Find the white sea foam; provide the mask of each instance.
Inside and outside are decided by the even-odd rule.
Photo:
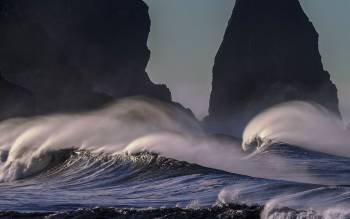
[[[201,125],[192,117],[174,106],[147,99],[130,99],[115,103],[106,108],[92,112],[80,114],[55,115],[24,119],[17,119],[6,121],[0,124],[1,133],[0,138],[0,151],[8,152],[8,156],[0,171],[0,180],[13,180],[31,175],[43,169],[50,163],[52,151],[72,148],[109,153],[136,153],[145,151],[157,153],[165,157],[239,174],[270,178],[284,178],[288,172],[297,172],[298,175],[293,174],[286,178],[290,180],[303,181],[310,181],[302,169],[296,169],[281,158],[270,156],[269,160],[263,161],[257,161],[246,159],[246,153],[242,150],[239,142],[209,136],[201,130]]]
[[[344,219],[350,217],[349,191],[328,191],[325,195],[323,190],[328,190],[325,188],[319,188],[314,190],[306,191],[290,195],[284,195],[272,199],[266,203],[261,216],[262,219],[290,219],[294,218],[317,219],[323,218],[324,219]]]
[[[249,123],[244,132],[243,139],[243,148],[247,150],[252,146],[258,144],[258,150],[267,146],[277,143],[284,143],[301,147],[311,150],[336,155],[350,157],[350,132],[346,127],[339,117],[336,116],[321,106],[314,103],[296,101],[278,105],[269,109],[257,116]]]
[[[0,136],[0,151],[8,155],[0,173],[0,179],[5,180],[20,178],[33,173],[34,168],[36,173],[39,169],[46,167],[47,161],[42,157],[51,151],[57,151],[61,149],[73,148],[112,153],[121,151],[129,144],[136,139],[153,134],[161,132],[170,133],[190,133],[194,135],[201,135],[202,133],[200,126],[194,119],[177,109],[157,102],[152,100],[130,99],[113,104],[104,109],[88,113],[80,114],[54,115],[24,119],[16,119],[5,121],[0,124],[1,135]]]
[[[335,187],[310,185],[301,187],[296,187],[291,184],[289,185],[284,185],[274,182],[263,182],[259,181],[253,182],[241,182],[225,188],[221,190],[218,196],[218,203],[223,204],[237,204],[258,205],[265,206],[261,214],[261,218],[266,219],[293,219],[297,218],[312,219],[340,219],[349,218],[350,214],[350,192],[349,188],[343,187]]]
[[[268,153],[268,159],[255,159],[255,156],[248,156],[242,149],[241,143],[231,139],[211,136],[203,132],[198,121],[183,111],[174,106],[147,99],[128,99],[113,104],[103,109],[86,113],[53,115],[22,119],[13,119],[0,123],[0,181],[10,181],[36,174],[47,167],[51,162],[55,153],[63,149],[79,149],[110,154],[132,154],[146,151],[156,153],[162,156],[203,166],[235,173],[264,178],[279,179],[301,182],[325,183],[309,173],[306,165],[297,165],[284,157]],[[350,156],[350,134],[339,118],[317,105],[304,102],[291,102],[274,107],[262,113],[252,120],[246,129],[243,138],[243,149],[247,149],[256,143],[259,138],[258,146],[265,147],[281,142],[302,147],[311,150],[343,156]],[[315,186],[311,189],[308,184],[301,187],[276,181],[251,180],[242,180],[238,183],[221,191],[218,198],[220,203],[266,204],[261,218],[320,218],[345,218],[349,217],[350,202],[348,198],[350,193],[346,187],[337,187]],[[259,149],[254,151],[259,155]],[[293,208],[288,210],[284,207]]]

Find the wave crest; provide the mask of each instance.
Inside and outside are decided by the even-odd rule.
[[[252,147],[256,149],[264,147],[268,147],[275,144],[286,144],[298,146],[310,150],[340,156],[350,157],[350,132],[343,123],[340,118],[328,111],[318,104],[298,101],[294,101],[275,106],[256,116],[247,126],[244,132],[242,145],[246,150]]]
[[[0,167],[0,181],[10,181],[33,175],[46,169],[51,163],[52,156],[55,152],[65,150],[84,150],[93,153],[101,153],[113,155],[146,152],[154,153],[164,157],[238,174],[264,178],[289,180],[302,182],[325,183],[309,173],[308,166],[295,165],[295,161],[286,159],[282,156],[271,153],[263,159],[250,159],[255,157],[243,150],[239,141],[217,136],[210,136],[202,131],[200,124],[195,118],[174,106],[147,99],[130,99],[115,103],[101,110],[80,114],[54,115],[25,119],[15,119],[0,123],[0,151],[2,151]],[[319,118],[318,109],[307,103],[289,103],[266,112],[259,116],[250,123],[246,130],[243,141],[243,149],[248,150],[253,147],[253,151],[262,151],[277,142],[295,143],[293,139],[305,130],[297,130],[286,133],[295,123],[288,125],[290,115],[305,117],[305,110],[300,112],[300,108],[309,110],[315,118]],[[287,115],[283,113],[287,106],[287,112],[295,112]],[[334,121],[328,117],[324,121]],[[314,127],[313,123],[306,127]],[[305,136],[300,140],[307,140]],[[336,153],[342,153],[339,149]],[[314,150],[320,149],[317,146]]]

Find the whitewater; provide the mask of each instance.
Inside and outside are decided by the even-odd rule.
[[[64,214],[72,215],[84,213],[92,217],[97,208],[105,213],[113,210],[113,214],[119,214],[118,209],[126,209],[125,214],[131,214],[134,208],[145,218],[150,213],[163,215],[162,209],[173,209],[174,214],[207,214],[218,211],[230,218],[234,218],[234,205],[244,206],[246,215],[254,215],[263,218],[350,218],[350,148],[350,138],[349,131],[341,119],[317,104],[297,101],[274,106],[254,118],[247,126],[241,139],[207,133],[203,130],[199,121],[185,110],[176,106],[145,98],[130,98],[113,103],[99,110],[84,113],[47,115],[30,118],[15,118],[0,123],[0,210],[4,216],[6,211],[13,211],[25,214],[29,212],[42,212],[45,217],[53,212],[59,218],[64,218]]]

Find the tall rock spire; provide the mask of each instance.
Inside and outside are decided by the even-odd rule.
[[[157,85],[152,82],[145,71],[151,53],[147,47],[147,41],[150,28],[150,21],[147,5],[141,0],[52,0],[48,1],[34,0],[0,0],[0,67],[4,78],[28,90],[36,97],[36,113],[41,113],[80,111],[98,107],[114,99],[137,95],[144,95],[165,101],[171,101],[171,95],[169,89],[164,85]]]
[[[305,100],[317,102],[339,115],[337,89],[330,79],[329,73],[323,69],[321,58],[318,47],[318,34],[303,10],[298,0],[237,0],[236,4],[222,43],[216,58],[213,73],[212,91],[210,101],[209,115],[206,120],[207,125],[218,132],[222,132],[239,135],[246,124],[254,115],[275,104],[291,100]]]

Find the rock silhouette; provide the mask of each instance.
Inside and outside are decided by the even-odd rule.
[[[29,91],[21,87],[11,83],[6,80],[0,75],[0,98],[1,102],[0,109],[0,114],[2,119],[5,119],[14,117],[30,115],[33,111],[35,106],[34,104],[35,102],[33,94]]]
[[[147,42],[150,26],[150,22],[147,5],[141,0],[52,0],[48,1],[32,0],[0,0],[0,28],[1,32],[0,41],[0,65],[3,76],[7,80],[31,92],[35,98],[33,114],[42,114],[56,112],[71,112],[91,109],[102,105],[114,99],[137,95],[143,95],[166,101],[171,101],[171,93],[165,85],[154,85],[145,71],[150,55]],[[3,89],[1,96],[6,95],[7,91]]]
[[[332,82],[329,74],[323,67],[318,47],[318,34],[302,8],[298,0],[237,0],[221,46],[217,54],[213,71],[212,91],[210,101],[209,115],[205,121],[207,126],[214,132],[233,134],[237,136],[241,136],[243,128],[252,117],[263,110],[275,104],[291,100],[305,100],[317,102],[340,116],[338,105],[337,88]]]

